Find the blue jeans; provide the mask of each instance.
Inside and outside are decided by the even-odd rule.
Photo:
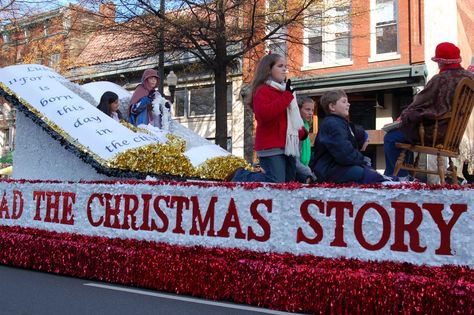
[[[265,172],[268,177],[274,178],[276,183],[281,183],[286,182],[295,181],[296,177],[296,162],[294,157],[283,154],[279,154],[279,155],[259,157],[259,162],[262,168]]]
[[[359,183],[363,180],[364,176],[364,168],[360,166],[355,165],[350,167],[349,167],[345,173],[336,180],[334,181],[337,183],[355,182]]]
[[[296,172],[295,180],[298,182],[302,183],[306,183],[306,182],[308,178],[308,176],[298,172]]]
[[[242,170],[237,170],[237,171],[232,179],[233,182],[274,182],[274,179],[262,172],[255,172],[249,171],[245,169],[240,169]]]
[[[405,136],[400,130],[396,129],[389,132],[385,134],[384,139],[384,151],[386,167],[384,174],[388,176],[392,176],[396,162],[400,154],[401,150],[395,146],[396,142],[404,143],[408,143],[408,142]],[[411,162],[413,159],[413,155],[411,152],[407,152],[405,159],[405,162]],[[409,175],[407,170],[400,170],[397,176],[402,177]]]

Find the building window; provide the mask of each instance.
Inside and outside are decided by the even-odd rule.
[[[351,47],[351,29],[352,25],[351,20],[351,6],[346,6],[344,7],[339,7],[335,8],[335,12],[333,16],[334,20],[332,26],[334,29],[334,36],[335,60],[350,59],[352,54]]]
[[[2,33],[3,43],[6,44],[10,43],[11,37],[9,32],[6,31]]]
[[[47,21],[45,21],[43,25],[43,33],[46,38],[49,34],[49,22]]]
[[[63,20],[63,27],[65,31],[70,31],[72,26],[71,18],[69,17],[65,17]]]
[[[27,28],[24,28],[24,39],[27,40],[28,40],[30,36],[30,32],[29,28],[25,27]]]
[[[372,38],[372,49],[375,55],[383,54],[398,53],[398,0],[371,0],[375,9],[372,13],[373,27],[374,27],[373,32],[374,36]]]
[[[175,93],[175,108],[174,115],[177,117],[182,117],[186,116],[186,112],[185,110],[187,102],[186,93],[186,91],[184,90],[177,90]]]
[[[308,63],[313,63],[322,62],[323,47],[322,46],[323,42],[322,31],[322,11],[312,13],[313,17],[311,18],[311,22],[307,22],[307,44],[308,54],[307,52],[308,59]]]
[[[351,17],[351,7],[347,6],[334,8],[334,6],[330,6],[328,1],[327,10],[320,5],[310,10],[308,16],[305,20],[305,51],[305,64],[311,64],[318,63],[331,65],[341,63],[341,61],[350,61],[352,53],[351,46],[351,30],[352,26]]]
[[[188,117],[208,115],[213,115],[215,112],[215,107],[214,86],[206,86],[202,87],[191,87],[183,89],[178,89],[175,93],[175,104],[174,115],[177,117]],[[227,84],[227,113],[232,113],[232,84]]]
[[[8,146],[11,147],[11,130],[9,129],[5,129],[4,131],[3,129],[4,137],[4,146]]]
[[[56,54],[52,54],[49,58],[49,65],[51,68],[55,68],[59,65],[60,59],[60,53],[54,53]]]
[[[276,31],[273,35],[270,36],[270,38],[267,43],[267,48],[268,52],[279,54],[283,56],[287,56],[288,54],[287,43],[287,27],[281,27],[280,29]],[[269,32],[273,31],[276,27],[277,26],[268,25],[267,27]]]
[[[269,34],[269,39],[267,42],[267,48],[268,52],[276,53],[286,57],[288,54],[287,40],[288,28],[284,23],[286,15],[286,1],[281,1],[270,0],[266,1],[267,11],[267,18],[266,33]]]
[[[189,91],[190,95],[189,105],[190,111],[190,115],[193,116],[205,115],[209,115],[214,113],[214,99],[213,95],[214,87],[201,87],[199,88],[192,89]]]

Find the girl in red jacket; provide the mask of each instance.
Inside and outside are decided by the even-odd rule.
[[[277,54],[269,54],[261,59],[256,69],[248,97],[247,102],[253,111],[257,122],[255,140],[255,149],[261,165],[267,175],[274,178],[275,182],[287,182],[295,180],[296,174],[295,158],[299,158],[299,141],[304,139],[308,136],[308,132],[304,127],[290,80],[285,81],[287,73],[287,64],[285,58]]]

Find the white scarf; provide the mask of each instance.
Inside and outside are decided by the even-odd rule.
[[[300,157],[300,151],[298,130],[305,126],[302,118],[297,104],[296,94],[297,93],[293,92],[293,98],[290,104],[287,108],[287,128],[286,137],[285,154],[290,156]],[[286,87],[286,84],[280,84],[276,82],[268,79],[265,83],[281,91],[285,91]]]
[[[159,92],[155,92],[155,97],[153,101],[153,121],[152,125],[166,131],[169,131],[170,127],[171,118],[171,114],[170,110],[164,104],[169,103]]]

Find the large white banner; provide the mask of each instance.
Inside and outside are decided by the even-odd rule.
[[[89,183],[34,181],[9,181],[0,183],[2,198],[0,206],[0,225],[29,227],[54,231],[120,238],[129,238],[183,245],[199,245],[211,247],[232,247],[267,252],[287,252],[328,257],[349,257],[367,260],[389,260],[431,265],[449,264],[474,266],[474,190],[440,189],[436,190],[400,189],[389,187],[378,189],[310,187],[288,190],[273,184],[254,186],[198,182],[163,183],[151,182],[117,182]]]

